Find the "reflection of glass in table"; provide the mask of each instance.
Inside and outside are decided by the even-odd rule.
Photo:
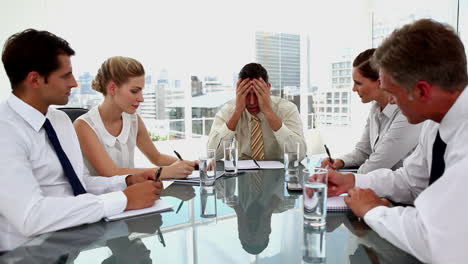
[[[166,213],[107,223],[101,222],[43,235],[0,257],[0,263],[7,263],[14,259],[35,260],[35,263],[53,263],[63,261],[86,264],[91,263],[102,263],[106,260],[119,258],[133,264],[140,260],[146,263],[212,263],[303,263],[303,247],[313,250],[314,245],[304,245],[304,234],[301,193],[287,191],[284,182],[284,170],[261,170],[241,173],[236,177],[218,179],[215,184],[216,214],[216,221],[208,222],[201,217],[202,196],[198,186],[182,185],[173,184],[163,192],[163,199],[172,204],[174,211]],[[418,261],[381,238],[362,221],[358,220],[351,212],[328,213],[325,229],[326,251],[326,263],[419,263]],[[181,206],[180,211],[176,213],[181,201],[185,201]]]

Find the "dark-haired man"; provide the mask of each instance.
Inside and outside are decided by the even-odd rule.
[[[347,191],[349,196],[344,199],[357,216],[361,217],[382,237],[426,263],[465,263],[468,258],[467,244],[468,230],[467,220],[468,212],[465,208],[468,164],[468,149],[465,145],[468,140],[468,92],[466,88],[468,83],[467,64],[464,46],[460,39],[451,27],[428,19],[422,19],[394,31],[375,52],[373,60],[380,69],[381,88],[387,91],[392,97],[392,102],[397,104],[410,123],[415,124],[425,121],[416,150],[403,162],[403,167],[395,171],[380,169],[364,175],[345,174],[329,171],[329,195],[337,195]],[[414,203],[414,207],[388,207],[388,202],[379,198],[384,197],[400,203]]]
[[[271,160],[283,158],[283,147],[286,147],[288,151],[293,151],[297,148],[296,144],[299,143],[300,147],[300,159],[303,158],[306,152],[306,147],[301,120],[296,106],[292,103],[284,99],[270,95],[271,84],[268,81],[268,74],[265,68],[261,65],[257,63],[249,63],[242,68],[239,74],[236,91],[236,99],[231,101],[224,105],[216,115],[215,120],[210,133],[208,144],[208,148],[216,149],[216,154],[217,158],[222,158],[223,152],[222,140],[230,140],[234,138],[238,141],[239,155],[239,159]]]
[[[7,101],[0,103],[0,168],[2,172],[0,190],[0,251],[9,250],[17,246],[30,236],[88,223],[96,222],[107,216],[115,215],[129,209],[137,209],[151,206],[159,198],[162,187],[160,182],[153,181],[155,176],[149,172],[136,175],[126,175],[110,177],[91,177],[83,174],[83,162],[79,144],[73,125],[66,114],[48,106],[67,104],[71,88],[77,86],[72,70],[70,58],[75,53],[66,41],[49,32],[29,29],[10,37],[5,44],[2,54],[2,61],[13,91]]]

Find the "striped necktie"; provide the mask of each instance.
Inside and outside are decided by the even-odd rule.
[[[255,160],[263,160],[264,158],[264,147],[263,136],[261,126],[261,122],[259,118],[255,116],[252,116],[251,122],[251,148],[252,158]]]

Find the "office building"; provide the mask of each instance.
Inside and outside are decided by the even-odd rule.
[[[256,32],[255,38],[256,56],[256,60],[265,67],[269,75],[269,82],[271,83],[272,87],[271,91],[273,95],[280,96],[284,96],[285,92],[284,91],[285,87],[289,87],[288,89],[290,94],[298,93],[294,90],[298,91],[301,83],[301,44],[301,37],[297,34],[280,33],[260,32]]]
[[[351,97],[353,81],[352,78],[352,66],[350,56],[346,55],[336,60],[335,62],[331,63],[331,88],[322,90],[320,88],[313,93],[313,101],[316,124],[320,126],[347,126],[351,124]]]

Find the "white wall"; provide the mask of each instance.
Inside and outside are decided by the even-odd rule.
[[[16,0],[12,1],[2,0],[0,2],[0,43],[3,51],[3,46],[8,37],[15,33],[28,28],[32,28],[43,29],[45,26],[46,0],[38,0],[34,1],[26,0]],[[2,63],[0,71],[0,102],[7,98],[11,90],[9,82]]]

